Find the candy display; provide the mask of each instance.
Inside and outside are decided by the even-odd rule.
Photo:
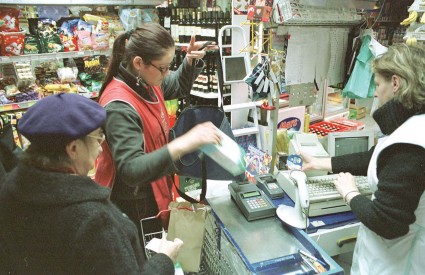
[[[17,32],[20,30],[19,26],[19,22],[18,18],[19,14],[19,9],[15,8],[3,7],[0,6],[0,22],[2,22],[0,25],[0,31],[3,32]]]
[[[78,6],[50,5],[16,5],[0,6],[0,56],[13,57],[0,59],[0,106],[39,99],[48,95],[62,92],[71,93],[78,93],[87,97],[95,97],[100,90],[108,61],[109,51],[117,36],[125,31],[119,16],[122,7],[114,6]],[[159,22],[156,9],[137,9],[137,16],[135,26],[139,26],[142,22]],[[77,52],[69,56],[59,54],[63,52]],[[29,55],[29,58],[14,58]],[[95,56],[92,51],[98,51]]]
[[[23,55],[25,34],[22,32],[3,32],[1,33],[0,33],[2,44],[1,48],[0,55],[5,56],[18,56],[22,54]]]

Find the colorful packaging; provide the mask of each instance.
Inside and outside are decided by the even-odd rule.
[[[25,35],[24,32],[2,32],[4,33],[0,33],[1,39],[1,50],[0,55],[3,56],[18,56],[23,54],[24,44]]]
[[[64,51],[64,47],[58,34],[51,34],[53,35],[42,36],[40,40],[41,40],[42,48],[43,48],[43,52],[48,53],[53,53],[62,52]]]
[[[18,32],[20,31],[19,26],[19,22],[18,18],[19,14],[19,9],[7,7],[0,7],[0,21],[2,24],[0,23],[0,31],[3,32]]]
[[[86,50],[92,50],[93,48],[92,42],[91,35],[90,31],[84,30],[77,30],[76,32],[78,39],[78,48],[83,51]]]
[[[24,45],[24,49],[23,51],[25,55],[30,54],[37,54],[41,52],[41,48],[38,37],[33,35],[32,35],[29,34],[25,35]]]

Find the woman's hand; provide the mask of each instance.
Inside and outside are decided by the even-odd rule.
[[[181,246],[183,245],[183,241],[177,238],[174,239],[174,241],[169,241],[164,238],[162,238],[159,250],[158,252],[161,253],[165,254],[174,262],[176,259],[180,250]]]
[[[202,49],[203,45],[208,41],[199,41],[195,42],[195,36],[191,36],[191,39],[188,47],[186,56],[190,65],[192,65],[193,59],[197,59],[195,60],[201,59],[205,56],[206,50],[217,50],[218,46],[213,42],[209,45]]]
[[[348,173],[339,173],[334,183],[337,190],[341,195],[344,200],[345,200],[347,204],[349,204],[352,198],[355,196],[359,195],[360,193],[356,185],[355,178],[352,174]]]
[[[181,156],[192,152],[198,149],[202,146],[208,144],[220,144],[222,139],[221,134],[218,129],[213,123],[209,122],[205,122],[195,126],[190,130],[188,132],[172,141],[168,144],[168,148],[171,156],[173,160],[177,160]]]
[[[325,170],[332,173],[332,169],[331,158],[317,158],[310,155],[306,153],[300,152],[299,154],[303,160],[302,171],[315,170]]]

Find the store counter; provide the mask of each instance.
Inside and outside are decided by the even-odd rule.
[[[204,246],[204,266],[208,267],[206,273],[230,274],[229,273],[237,274],[315,274],[314,270],[307,265],[298,252],[299,249],[307,252],[323,262],[327,270],[324,274],[343,274],[342,268],[318,246],[314,242],[304,231],[292,228],[284,224],[276,217],[267,218],[248,222],[231,198],[229,194],[208,198],[207,200],[212,209],[207,226],[207,240]]]

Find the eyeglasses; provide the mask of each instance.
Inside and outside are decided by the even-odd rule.
[[[87,135],[88,137],[96,139],[100,145],[105,139],[105,134],[103,133],[99,133],[99,135]]]
[[[171,65],[165,67],[161,66],[159,67],[155,65],[152,63],[149,64],[151,65],[158,70],[161,74],[165,74],[166,73],[170,70],[171,66]]]

